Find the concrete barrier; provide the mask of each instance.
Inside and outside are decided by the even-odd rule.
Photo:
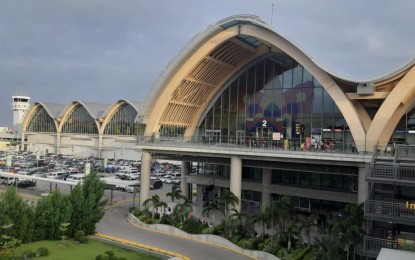
[[[220,236],[208,234],[190,234],[183,231],[175,227],[169,225],[161,224],[146,224],[137,219],[133,214],[129,213],[127,220],[134,225],[142,228],[159,232],[166,233],[178,236],[201,241],[214,244],[218,246],[224,247],[229,249],[258,259],[265,260],[280,260],[279,258],[269,253],[263,251],[255,250],[250,250],[242,248],[234,244],[228,240]]]

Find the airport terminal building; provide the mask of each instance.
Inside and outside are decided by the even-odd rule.
[[[182,161],[182,191],[188,196],[192,196],[190,186],[197,185],[196,211],[202,211],[204,205],[211,196],[229,188],[241,201],[237,209],[254,214],[263,206],[268,206],[283,195],[291,195],[297,210],[329,216],[349,203],[365,203],[365,217],[369,221],[364,251],[367,256],[376,256],[381,247],[390,247],[388,235],[392,234],[394,246],[399,247],[400,240],[415,240],[415,208],[406,207],[407,203],[415,203],[415,112],[414,108],[415,84],[415,72],[414,61],[387,75],[367,81],[355,81],[334,75],[256,16],[238,15],[219,21],[194,37],[168,65],[156,81],[146,104],[122,100],[108,106],[77,101],[65,106],[41,103],[32,105],[22,125],[26,148],[29,144],[55,152],[71,154],[76,149],[85,149],[85,154],[111,158],[122,152],[142,158],[140,200],[144,201],[150,196],[149,187],[152,162],[158,159]]]

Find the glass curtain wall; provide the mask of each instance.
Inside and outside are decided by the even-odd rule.
[[[415,144],[415,108],[412,108],[410,111],[403,116],[395,129],[390,141],[391,143],[400,144],[411,144],[411,145]]]
[[[29,132],[56,132],[54,121],[49,115],[46,110],[42,106],[38,106],[32,117],[32,118],[28,125],[27,130]]]
[[[72,112],[64,124],[62,128],[62,132],[65,133],[71,133],[92,134],[98,134],[98,129],[96,124],[94,118],[91,117],[85,108],[81,105],[77,105]]]
[[[282,147],[285,139],[291,148],[301,148],[309,150],[317,150],[352,149],[353,140],[348,127],[340,111],[331,98],[318,81],[303,67],[290,57],[284,54],[275,54],[263,58],[251,65],[231,82],[216,99],[199,127],[202,135],[201,139],[214,142],[223,142],[262,147]]]
[[[105,135],[143,135],[146,126],[135,122],[137,116],[137,112],[135,108],[128,104],[123,104],[113,116],[106,126],[104,132]]]

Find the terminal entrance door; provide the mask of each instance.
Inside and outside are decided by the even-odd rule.
[[[212,144],[220,143],[221,141],[221,131],[219,130],[206,130],[206,142]]]
[[[272,143],[272,135],[273,131],[271,127],[258,127],[256,128],[257,146],[262,147],[270,147]]]

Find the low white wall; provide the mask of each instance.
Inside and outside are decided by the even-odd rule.
[[[189,234],[179,229],[169,225],[159,224],[153,224],[151,225],[145,224],[138,220],[134,215],[130,213],[127,218],[133,224],[143,228],[160,231],[180,236],[213,243],[226,247],[238,252],[257,258],[263,260],[279,260],[279,258],[273,255],[263,251],[251,250],[244,249],[234,244],[228,240],[220,236],[207,234],[193,235],[195,234]]]

